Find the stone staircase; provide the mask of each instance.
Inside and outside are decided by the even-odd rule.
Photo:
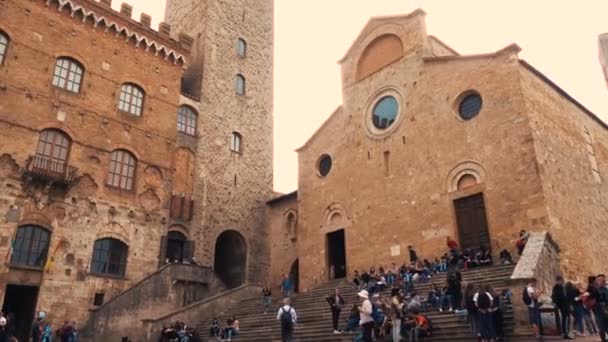
[[[355,287],[347,279],[341,279],[328,282],[308,292],[295,295],[292,303],[298,314],[298,323],[294,336],[297,342],[348,341],[353,341],[353,334],[346,334],[336,335],[332,333],[331,320],[331,313],[325,298],[336,288],[340,289],[346,303],[340,319],[340,328],[344,328],[352,304],[357,300]],[[240,334],[232,340],[237,341],[280,341],[280,324],[276,319],[276,312],[280,305],[280,298],[273,298],[272,309],[268,314],[264,314],[261,298],[244,300],[238,305],[217,316],[222,326],[228,316],[236,316],[240,323]],[[433,337],[424,339],[428,341],[475,341],[471,334],[469,327],[464,318],[455,316],[452,312],[442,312],[432,309],[426,313],[431,320],[434,328]],[[479,268],[462,272],[463,279],[471,283],[491,284],[498,292],[506,288],[514,267],[508,265]],[[445,274],[438,274],[431,282],[415,284],[415,290],[424,298],[429,289],[429,284],[434,283],[442,284],[445,280]],[[505,331],[507,335],[512,334],[514,323],[511,305],[506,305],[507,310],[504,316],[505,320]],[[208,336],[208,331],[211,321],[202,322],[197,328],[204,340],[212,341]],[[381,296],[388,296],[390,290],[385,290]]]

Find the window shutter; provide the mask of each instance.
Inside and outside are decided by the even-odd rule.
[[[194,241],[190,240],[185,240],[184,245],[183,258],[185,262],[192,263],[192,259],[194,255]]]
[[[166,255],[166,251],[167,247],[168,237],[164,235],[164,236],[161,237],[160,249],[159,254],[159,267],[160,267],[165,264]]]

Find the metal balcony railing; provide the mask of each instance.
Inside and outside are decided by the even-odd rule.
[[[25,168],[25,174],[30,177],[36,179],[64,184],[71,184],[77,179],[77,168],[69,165],[62,161],[52,160],[43,156],[33,156],[28,159]]]

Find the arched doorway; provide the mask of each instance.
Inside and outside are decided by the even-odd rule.
[[[299,293],[299,259],[296,259],[290,268],[289,277],[292,280],[294,288],[293,288],[295,293]]]
[[[229,289],[239,286],[244,282],[246,274],[246,269],[247,253],[245,240],[241,234],[231,229],[220,234],[216,241],[215,248],[214,269],[216,273]]]
[[[185,257],[185,247],[187,239],[185,235],[180,232],[176,231],[170,231],[167,236],[167,240],[166,257],[170,262],[183,262]]]

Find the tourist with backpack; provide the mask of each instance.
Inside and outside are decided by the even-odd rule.
[[[540,310],[538,299],[542,293],[537,287],[537,280],[534,278],[532,278],[529,283],[527,287],[523,290],[523,300],[524,304],[528,307],[529,319],[531,325],[533,329],[536,340],[541,340],[542,338],[540,330],[541,319]]]
[[[336,288],[333,294],[327,297],[326,300],[330,306],[332,315],[332,319],[333,331],[334,334],[340,334],[340,331],[338,329],[339,319],[342,308],[345,303],[343,298],[340,294],[339,288]]]
[[[278,311],[277,316],[277,320],[279,320],[281,325],[281,342],[293,342],[293,335],[294,327],[297,322],[297,316],[296,312],[291,305],[291,301],[289,297],[283,298],[283,305]]]
[[[493,311],[492,313],[493,298],[487,286],[484,287],[480,287],[479,291],[474,295],[473,300],[478,308],[479,314],[479,334],[482,342],[488,342],[495,338]]]
[[[375,324],[374,319],[372,316],[373,311],[373,307],[371,302],[369,299],[369,293],[365,290],[360,290],[357,294],[361,301],[359,308],[360,319],[359,324],[361,328],[362,332],[362,342],[372,342],[372,332]]]

